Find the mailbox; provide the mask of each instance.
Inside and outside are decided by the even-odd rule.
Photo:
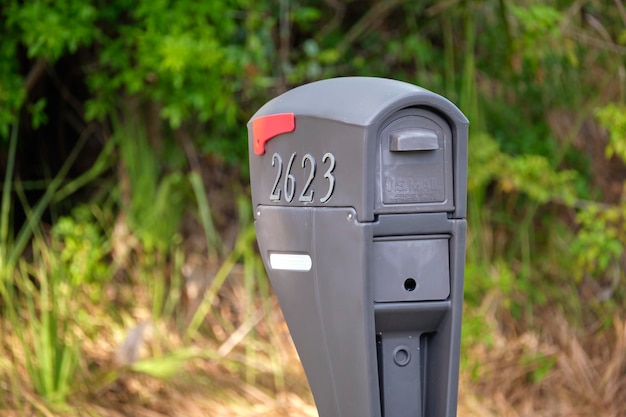
[[[364,77],[345,77],[315,82],[291,90],[266,103],[248,122],[251,188],[259,250],[304,367],[320,417],[451,417],[456,416],[466,227],[467,119],[449,100],[419,87],[394,80]]]

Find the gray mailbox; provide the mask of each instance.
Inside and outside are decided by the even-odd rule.
[[[453,104],[441,96],[409,84],[387,79],[352,77],[325,80],[298,87],[268,102],[248,122],[251,184],[257,239],[263,260],[304,367],[321,417],[451,417],[456,415],[466,229],[467,119]]]

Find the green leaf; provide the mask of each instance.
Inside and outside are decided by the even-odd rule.
[[[191,360],[199,356],[197,349],[189,347],[191,348],[182,348],[166,355],[158,357],[146,359],[136,362],[131,365],[131,369],[136,372],[142,373],[160,379],[168,379],[176,375]]]

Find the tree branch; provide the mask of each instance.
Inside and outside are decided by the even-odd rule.
[[[47,60],[42,58],[38,59],[30,70],[26,78],[25,82],[25,86],[27,93],[30,93],[38,81],[42,76],[46,70],[47,66]]]
[[[341,55],[345,53],[352,43],[364,33],[375,29],[383,22],[385,18],[391,11],[395,7],[405,0],[385,0],[387,1],[377,3],[356,23],[352,27],[338,44],[337,49]]]

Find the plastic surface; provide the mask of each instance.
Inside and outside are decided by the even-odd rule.
[[[270,140],[278,135],[293,132],[295,129],[295,115],[292,113],[284,113],[282,114],[274,114],[255,118],[252,122],[252,131],[254,151],[255,154],[260,155],[264,154],[265,150],[265,144]]]
[[[374,293],[374,302],[383,302],[446,300],[450,293],[449,256],[449,236],[428,236],[428,238],[411,237],[401,238],[395,237],[375,240],[372,247],[372,264],[371,271],[373,275]]]
[[[261,253],[274,252],[310,253],[316,261],[310,271],[273,270],[265,258],[269,278],[282,307],[293,339],[307,374],[320,416],[377,416],[375,410],[380,410],[376,370],[376,349],[372,340],[374,332],[371,286],[367,281],[367,261],[368,245],[345,245],[346,242],[366,242],[371,239],[371,225],[357,222],[354,210],[342,208],[315,208],[293,209],[282,207],[260,207],[255,227]],[[332,229],[334,234],[326,233]]]
[[[440,142],[439,136],[436,130],[425,128],[409,128],[401,130],[393,131],[390,135],[389,150],[393,152],[423,151],[434,150],[438,150],[440,146],[439,142]]]
[[[464,268],[468,122],[461,112],[445,98],[413,85],[386,79],[351,77],[315,82],[289,91],[265,104],[249,121],[251,187],[259,249],[309,380],[320,417],[454,417],[456,413]],[[294,114],[294,128],[290,132],[281,122],[282,114]],[[270,121],[269,127],[259,134],[258,125]]]

